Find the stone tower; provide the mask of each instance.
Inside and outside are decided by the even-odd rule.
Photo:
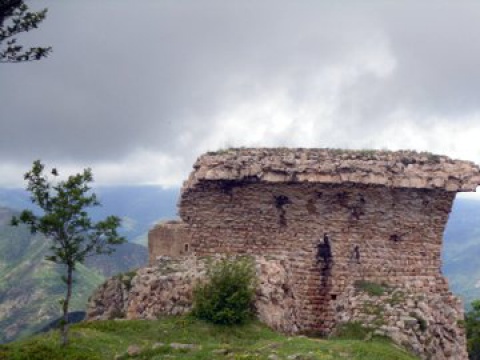
[[[464,317],[460,302],[449,292],[447,283],[441,272],[442,237],[456,192],[474,191],[480,183],[480,169],[471,162],[453,160],[447,157],[408,151],[356,151],[321,149],[261,149],[234,149],[202,155],[195,164],[193,172],[184,184],[179,205],[181,218],[190,232],[191,249],[196,255],[231,254],[252,254],[285,259],[281,262],[288,275],[289,305],[267,309],[279,314],[258,314],[265,320],[278,319],[271,325],[287,332],[313,331],[328,334],[340,321],[352,319],[359,304],[351,304],[348,299],[359,282],[372,282],[422,296],[436,322],[442,324],[440,332],[445,331],[460,339],[458,344],[449,344],[436,359],[449,358],[449,352],[455,352],[460,360],[466,356],[463,330],[456,323]],[[452,311],[451,320],[438,313]]]

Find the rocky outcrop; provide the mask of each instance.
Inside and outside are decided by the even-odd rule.
[[[177,315],[186,313],[191,309],[193,284],[197,278],[202,277],[203,272],[198,269],[196,259],[185,257],[174,259],[167,257],[159,257],[154,266],[142,268],[134,273],[119,275],[111,278],[98,288],[89,300],[87,311],[87,320],[104,320],[116,318],[137,319],[155,319],[161,315]]]
[[[371,331],[372,335],[387,336],[396,343],[404,347],[424,359],[447,360],[458,360],[467,359],[465,333],[462,322],[464,314],[463,305],[458,299],[451,294],[433,294],[413,292],[403,289],[396,289],[372,283],[365,282],[359,286],[349,288],[342,296],[337,303],[336,319],[339,329],[344,323],[358,322]],[[380,293],[376,292],[380,288]]]
[[[105,320],[117,318],[136,319],[154,319],[162,315],[179,315],[191,311],[194,285],[205,278],[207,264],[222,258],[221,256],[198,258],[194,256],[189,256],[174,258],[164,256],[158,258],[152,266],[139,269],[136,273],[122,274],[111,278],[101,285],[90,298],[87,311],[87,320]],[[255,260],[257,277],[256,301],[255,302],[259,318],[279,330],[290,333],[296,332],[297,328],[291,328],[293,314],[291,304],[293,297],[290,284],[290,271],[285,267],[286,263],[284,258],[277,258],[257,256]]]

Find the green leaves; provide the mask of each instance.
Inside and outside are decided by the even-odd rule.
[[[14,63],[39,60],[48,56],[52,52],[52,47],[32,47],[24,50],[22,45],[17,44],[17,40],[14,36],[37,28],[40,23],[45,19],[47,12],[47,8],[37,12],[29,11],[28,6],[21,0],[0,0],[0,63]],[[9,20],[6,25],[4,21]],[[4,42],[7,46],[2,46]]]
[[[467,333],[467,343],[469,355],[470,359],[480,359],[480,300],[476,300],[471,303],[472,309],[465,314],[465,322]]]
[[[199,318],[218,324],[223,324],[228,325],[242,323],[248,320],[252,314],[252,304],[254,295],[255,277],[255,271],[253,263],[250,258],[238,258],[236,259],[224,259],[210,266],[207,272],[207,282],[203,284],[199,284],[194,290],[194,305],[193,314]]]
[[[87,256],[94,254],[109,253],[113,251],[112,245],[120,244],[126,241],[117,231],[121,224],[120,217],[110,216],[103,220],[95,223],[91,220],[88,214],[88,209],[100,205],[96,195],[92,193],[89,184],[94,181],[91,169],[86,169],[81,173],[71,175],[67,179],[54,182],[45,174],[45,167],[39,159],[33,162],[32,169],[23,176],[28,183],[26,188],[31,194],[31,200],[43,210],[43,214],[39,216],[28,210],[24,210],[18,218],[12,218],[11,225],[28,224],[32,233],[39,232],[52,239],[51,255],[46,259],[54,262],[72,266],[77,262],[83,262]],[[58,175],[58,170],[54,168],[50,172],[56,181]]]
[[[66,265],[67,275],[61,277],[67,288],[66,298],[62,302],[65,320],[68,318],[68,309],[71,296],[73,280],[72,274],[75,269],[77,263],[83,263],[88,255],[110,253],[115,250],[113,246],[125,242],[125,238],[119,236],[117,229],[121,224],[120,218],[113,216],[109,216],[105,219],[96,223],[90,220],[87,209],[101,205],[89,185],[93,180],[92,169],[86,169],[81,173],[71,175],[65,180],[57,181],[58,171],[54,168],[49,173],[54,176],[55,182],[44,173],[45,167],[40,160],[35,160],[31,170],[24,175],[24,179],[28,182],[27,189],[31,194],[31,200],[44,212],[39,216],[28,210],[24,210],[18,217],[11,218],[11,224],[17,226],[22,223],[28,225],[32,233],[40,232],[52,241],[49,254],[45,259],[53,262]],[[63,334],[63,345],[67,344],[68,327],[66,323],[62,330]]]

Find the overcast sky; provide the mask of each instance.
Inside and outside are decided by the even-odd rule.
[[[371,1],[367,3],[355,1],[176,1],[70,0],[30,2],[32,9],[49,8],[48,16],[40,28],[18,38],[25,43],[53,46],[54,52],[48,59],[36,63],[0,65],[0,186],[23,186],[22,175],[37,157],[66,173],[91,166],[98,184],[158,184],[164,186],[179,186],[188,174],[195,159],[205,151],[235,146],[272,146],[410,149],[439,153],[480,163],[480,1]]]

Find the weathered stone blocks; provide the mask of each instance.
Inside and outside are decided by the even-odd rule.
[[[153,264],[158,256],[166,256],[175,257],[188,255],[190,252],[190,233],[187,225],[180,221],[167,221],[155,225],[154,228],[149,231],[148,236],[149,258],[149,264]]]

